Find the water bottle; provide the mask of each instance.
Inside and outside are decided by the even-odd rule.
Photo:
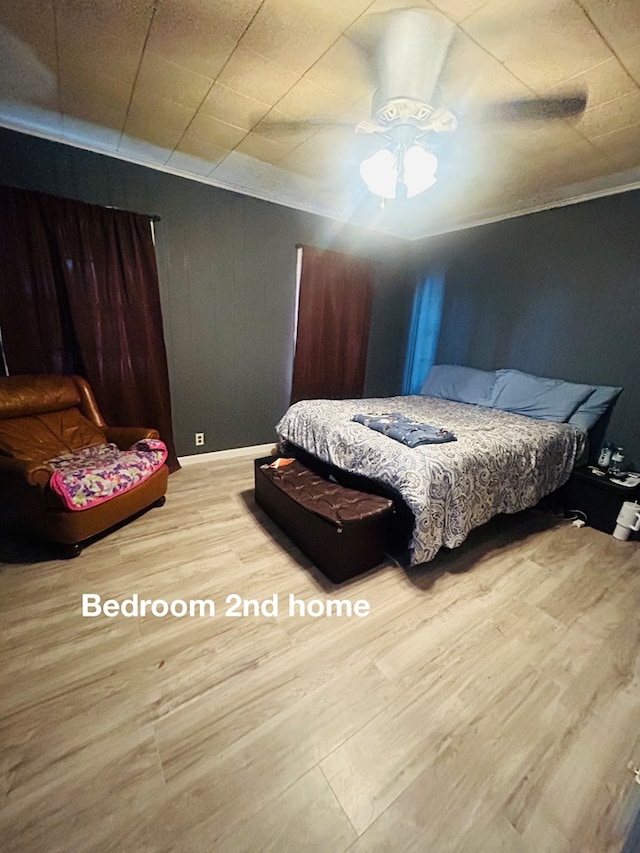
[[[613,450],[614,446],[607,442],[602,445],[597,463],[600,468],[604,469],[608,468],[612,460]]]
[[[613,451],[611,458],[611,463],[608,471],[614,476],[619,475],[622,471],[622,466],[625,458],[623,447],[618,446]]]

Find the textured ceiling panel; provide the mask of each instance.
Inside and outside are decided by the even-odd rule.
[[[459,23],[463,21],[472,14],[486,4],[487,0],[433,0],[433,6],[446,15],[453,21]]]
[[[368,140],[358,138],[347,129],[327,128],[318,131],[309,137],[287,155],[281,164],[301,173],[318,177],[327,182],[335,189],[336,184],[341,186],[345,183],[344,165],[351,160],[354,148],[367,144]],[[362,155],[369,153],[363,150]]]
[[[124,130],[127,135],[165,148],[170,151],[176,147],[193,117],[193,109],[164,98],[149,95],[135,91],[128,113]]]
[[[638,53],[639,49],[640,17],[640,4],[635,0],[580,0],[580,4],[588,15],[595,26],[616,53],[631,52]]]
[[[198,153],[190,154],[178,149],[174,151],[166,162],[167,168],[174,170],[182,174],[187,174],[193,177],[200,178],[206,178],[211,172],[217,159],[224,158],[228,152],[218,150],[216,146],[209,145],[207,146],[202,146],[205,150],[201,158]],[[201,144],[196,140],[193,144],[194,148],[199,150]]]
[[[594,138],[593,143],[594,147],[601,151],[614,162],[617,168],[627,168],[634,167],[640,178],[640,165],[638,161],[638,150],[640,150],[640,122],[620,130],[615,130]]]
[[[56,62],[55,19],[52,0],[4,0],[0,5],[0,27],[3,32],[3,53],[18,49],[20,45],[31,53],[34,59],[55,74]]]
[[[137,91],[141,93],[164,98],[194,109],[199,107],[209,92],[213,84],[213,79],[169,60],[147,49],[143,56],[136,82]]]
[[[304,73],[335,41],[342,32],[336,27],[328,25],[322,17],[317,15],[313,19],[296,0],[266,0],[266,4],[255,18],[242,39],[241,45],[281,65],[298,74]],[[289,35],[285,41],[282,37],[284,31]]]
[[[363,53],[352,40],[344,36],[340,36],[337,40],[326,52],[309,70],[305,76],[307,80],[321,88],[340,97],[350,104],[364,97],[370,98],[373,82],[368,64]]]
[[[178,148],[178,153],[188,155],[201,161],[201,165],[197,167],[199,174],[209,174],[217,163],[221,161],[231,152],[232,148],[221,144],[217,144],[210,139],[200,137],[192,133],[187,132],[180,141]],[[172,158],[174,165],[177,161]]]
[[[299,118],[304,118],[314,114],[324,116],[349,117],[352,113],[351,107],[352,101],[334,94],[322,88],[309,80],[302,78],[278,101],[278,109],[287,115]],[[310,104],[313,104],[313,113],[310,112]]]
[[[57,53],[62,63],[67,59],[70,67],[77,65],[92,66],[111,77],[120,77],[128,81],[134,79],[141,60],[153,9],[153,0],[56,0],[54,6],[56,19]]]
[[[38,0],[8,0],[0,4],[0,99],[16,102],[14,106],[20,104],[36,104],[54,110],[59,109],[57,78],[57,67],[55,21],[52,3]]]
[[[576,89],[585,88],[589,95],[588,110],[626,94],[638,91],[638,88],[633,79],[617,57],[612,57],[582,73],[554,87],[548,88],[548,93],[553,94],[557,91],[563,91],[570,87]]]
[[[640,184],[640,2],[634,0],[264,0],[3,0],[0,4],[0,124],[98,150],[264,198],[413,238],[444,230]],[[411,6],[443,13],[457,28],[430,106],[451,109],[460,121],[455,133],[430,133],[422,139],[440,161],[435,186],[414,199],[384,204],[368,193],[358,174],[361,160],[390,142],[383,135],[355,133],[356,122],[370,117],[376,78],[371,61],[376,37],[389,23],[388,11]],[[569,120],[487,121],[487,105],[500,100],[582,93],[589,95],[585,113]],[[413,57],[400,44],[389,61],[412,89],[411,69],[429,61],[429,43]]]
[[[268,104],[239,93],[220,83],[215,83],[202,103],[200,112],[217,118],[228,123],[233,124],[248,131],[261,120],[272,107]]]
[[[636,84],[640,87],[640,50],[636,47],[635,49],[620,51],[618,54],[620,61],[631,76]],[[640,33],[638,33],[638,37],[640,40]]]
[[[175,64],[191,69],[202,76],[214,79],[220,72],[261,3],[257,0],[162,0],[154,17],[147,48]]]
[[[205,140],[209,140],[216,145],[231,150],[237,146],[247,134],[246,130],[222,121],[214,116],[205,114],[200,112],[192,120],[186,134]]]
[[[532,94],[530,88],[520,81],[511,71],[464,32],[458,32],[452,45],[449,59],[440,77],[441,101],[453,108],[459,104],[471,112],[485,103],[499,98],[526,97]]]
[[[271,139],[251,131],[237,146],[235,150],[239,152],[254,158],[274,165],[279,163],[288,152],[292,144],[289,140],[289,146],[277,140]]]
[[[218,82],[241,94],[259,101],[274,105],[298,80],[300,75],[242,46],[238,46],[217,79]]]
[[[601,37],[592,27],[587,17],[574,0],[540,0],[536,2],[515,4],[510,0],[492,0],[463,22],[463,29],[486,50],[498,59],[519,79],[536,91],[541,92],[558,82],[562,82],[610,58],[611,52]],[[518,11],[517,26],[514,26],[516,7]]]
[[[97,124],[118,132],[123,129],[127,114],[127,110],[132,91],[132,84],[122,79],[91,71],[92,84],[90,88],[84,84],[81,69],[76,65],[74,74],[60,74],[64,84],[61,88],[60,101],[62,111],[66,116]]]
[[[580,124],[580,132],[589,139],[609,132],[613,129],[621,129],[640,123],[640,91],[636,90],[594,107],[585,112]]]
[[[367,0],[342,0],[338,2],[327,2],[323,0],[307,0],[303,2],[296,0],[265,0],[242,39],[242,45],[300,74],[304,73],[331,47],[341,34],[370,4]]]
[[[282,112],[277,108],[271,108],[266,116],[255,124],[252,129],[256,132],[279,143],[288,150],[296,147],[318,132],[319,127],[313,123],[307,122],[301,122]],[[290,131],[290,126],[293,122],[295,128],[295,132]],[[353,128],[349,127],[350,132],[354,132]]]

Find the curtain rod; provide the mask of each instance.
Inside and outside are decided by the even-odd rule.
[[[120,212],[134,213],[134,215],[142,216],[147,218],[153,222],[161,222],[161,216],[156,214],[142,214],[131,211],[111,205],[105,205],[104,207],[107,209],[114,210]]]

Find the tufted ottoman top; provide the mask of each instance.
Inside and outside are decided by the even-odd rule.
[[[389,499],[348,488],[326,479],[307,468],[296,459],[292,462],[282,467],[272,468],[267,465],[261,466],[263,472],[274,484],[302,507],[335,524],[340,525],[362,520],[390,512],[394,503]]]

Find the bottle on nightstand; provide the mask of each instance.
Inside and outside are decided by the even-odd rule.
[[[600,468],[604,469],[608,468],[611,462],[613,453],[614,446],[607,442],[602,445],[598,459],[597,463]]]
[[[622,467],[625,459],[623,447],[616,447],[613,452],[611,458],[611,462],[609,468],[609,473],[614,476],[619,475],[622,471]]]

